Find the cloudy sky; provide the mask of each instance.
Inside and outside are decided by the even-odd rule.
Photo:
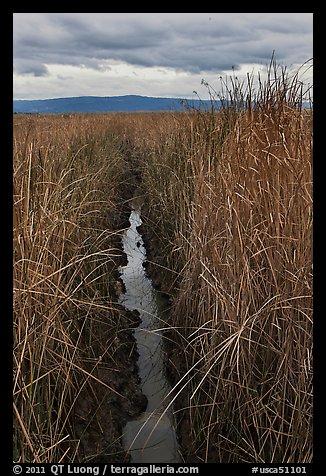
[[[263,74],[274,50],[277,62],[293,71],[312,57],[313,13],[14,13],[14,99],[39,99],[87,95],[108,96],[131,94],[165,97],[194,97],[194,89],[203,99],[207,97],[207,90],[201,83],[202,78],[218,91],[220,83],[219,77],[229,75],[233,70],[239,79],[252,72]],[[300,73],[303,81],[312,83],[312,68],[301,68]]]

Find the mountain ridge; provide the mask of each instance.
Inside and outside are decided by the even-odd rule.
[[[207,109],[210,105],[210,101],[206,100],[178,98],[171,98],[134,95],[125,95],[121,96],[82,96],[33,100],[20,100],[18,99],[13,101],[13,113],[73,113],[78,112],[82,113],[93,112],[122,112],[145,111],[155,111],[184,110],[187,106]]]
[[[209,100],[178,98],[158,97],[135,95],[130,94],[121,96],[77,96],[61,98],[56,98],[33,100],[13,100],[13,113],[20,113],[56,114],[75,113],[94,113],[117,112],[130,112],[179,111],[191,108],[206,110],[210,109],[213,105],[215,110],[222,107],[222,101],[218,100]],[[309,102],[302,102],[302,108],[312,108]],[[224,101],[224,105],[228,102],[229,101]]]

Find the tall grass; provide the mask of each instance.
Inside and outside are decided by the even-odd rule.
[[[113,362],[122,327],[113,292],[116,265],[117,217],[130,188],[130,179],[144,196],[143,221],[151,236],[152,262],[160,272],[164,290],[172,295],[169,338],[170,364],[175,370],[175,404],[184,457],[187,462],[311,462],[312,456],[312,112],[301,108],[303,91],[297,75],[291,76],[272,61],[267,82],[260,81],[255,91],[251,76],[246,84],[240,84],[235,77],[225,84],[220,97],[210,88],[212,107],[210,111],[189,111],[181,113],[161,113],[28,117],[16,116],[14,125],[14,461],[46,462],[77,461],[80,457],[80,434],[75,425],[88,413],[77,411],[83,390],[93,381],[101,382],[100,361],[106,354]],[[214,103],[222,98],[222,110],[215,110]],[[112,395],[117,390],[102,380]]]
[[[148,148],[143,165],[143,189],[147,196],[147,226],[154,228],[158,258],[153,260],[165,271],[166,288],[174,295],[171,313],[171,324],[175,343],[172,354],[180,375],[175,391],[183,389],[177,402],[184,451],[188,461],[223,462],[310,462],[312,458],[312,119],[311,111],[301,109],[302,90],[297,77],[290,77],[284,70],[278,71],[273,62],[268,80],[255,93],[250,82],[246,90],[234,80],[221,111],[199,111],[174,117],[169,123],[157,121],[145,144]]]
[[[124,159],[118,133],[113,137],[111,124],[104,118],[85,116],[47,116],[41,117],[16,116],[14,122],[14,311],[14,460],[22,462],[54,462],[78,460],[79,442],[74,426],[76,403],[81,392],[90,381],[97,380],[96,373],[100,354],[109,351],[119,329],[118,312],[112,287],[114,278],[117,238],[114,234],[117,207],[121,206],[121,190],[127,176],[127,165]]]

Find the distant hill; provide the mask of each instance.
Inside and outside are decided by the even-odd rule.
[[[189,107],[203,110],[211,108],[211,102],[208,100],[173,98],[150,97],[137,95],[126,95],[122,96],[115,96],[105,97],[89,96],[60,98],[40,100],[13,100],[13,113],[33,113],[48,114],[57,113],[61,114],[66,113],[85,113],[108,112],[126,112],[149,111],[176,111],[183,110]],[[221,101],[214,101],[214,106],[217,110],[221,105]],[[307,108],[311,107],[309,103],[303,103],[303,108]]]
[[[135,95],[127,95],[123,96],[117,96],[105,97],[89,96],[62,98],[39,100],[13,100],[13,113],[39,113],[43,114],[56,113],[73,113],[108,112],[124,112],[147,111],[155,111],[184,110],[187,106],[205,109],[209,108],[211,102],[196,100],[186,100],[179,98],[170,98],[150,97]]]

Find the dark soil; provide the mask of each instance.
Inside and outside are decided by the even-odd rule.
[[[105,346],[108,333],[112,338],[112,330],[105,325],[105,315],[98,316],[99,328],[97,333],[99,337],[98,348],[93,349],[95,355],[103,355],[99,361],[89,363],[89,372],[97,379],[89,378],[81,388],[76,405],[75,416],[76,439],[80,441],[78,452],[78,460],[82,462],[103,463],[114,462],[118,463],[129,462],[130,457],[123,447],[122,434],[126,422],[136,417],[146,410],[147,400],[141,391],[137,365],[138,354],[132,328],[139,326],[140,320],[137,311],[131,312],[122,307],[117,313],[116,337],[109,350]],[[164,270],[165,257],[159,253],[157,238],[151,234],[145,223],[137,228],[142,236],[147,252],[147,260],[143,265],[155,288],[166,296],[168,304],[172,305],[175,286],[168,271]],[[182,345],[176,341],[176,335],[170,330],[166,335],[166,372],[172,386],[177,383],[187,369]],[[186,414],[182,409],[187,407],[187,396],[182,394],[175,401],[174,410],[179,410],[177,414],[177,432],[180,448],[186,462],[199,462],[192,451],[191,430]],[[117,296],[125,290],[119,277],[118,267],[127,264],[127,258],[122,251],[121,240],[117,239],[115,246],[121,250],[115,264],[116,270],[114,288]],[[130,225],[129,220],[130,210],[129,206],[124,206],[120,217],[116,218],[116,229],[126,228]]]
[[[173,303],[177,296],[178,290],[178,280],[175,279],[175,274],[166,269],[166,258],[160,247],[160,243],[157,236],[151,232],[151,227],[146,225],[146,207],[145,205],[143,224],[138,228],[145,244],[147,255],[147,260],[144,264],[146,271],[154,286],[157,290],[166,295],[169,306],[166,319],[171,322],[172,329],[165,331],[164,347],[166,358],[166,374],[172,388],[177,385],[180,380],[187,372],[192,364],[187,361],[187,357],[185,353],[185,343],[182,337],[173,328]],[[180,451],[183,457],[184,463],[203,463],[205,455],[205,444],[203,449],[199,451],[198,446],[189,417],[190,396],[187,387],[175,398],[173,405],[177,424],[176,430]],[[214,448],[210,448],[208,456],[210,462],[220,462],[216,459],[219,452]],[[180,385],[176,388],[175,395],[180,389]],[[181,384],[184,385],[185,381]]]
[[[125,425],[127,421],[137,416],[145,410],[147,405],[147,399],[142,393],[140,387],[140,380],[138,376],[137,361],[138,356],[135,341],[131,327],[139,325],[139,317],[137,312],[131,312],[121,309],[120,314],[119,330],[110,351],[105,353],[92,373],[97,380],[89,378],[80,394],[76,405],[75,418],[76,436],[80,439],[79,460],[91,462],[125,462],[130,459],[123,448],[121,436]]]
[[[92,343],[92,354],[99,357],[91,359],[85,354],[85,366],[90,375],[81,383],[78,397],[74,407],[74,427],[75,437],[78,442],[77,455],[77,460],[81,462],[103,463],[114,462],[120,463],[129,461],[130,457],[123,448],[122,435],[126,422],[138,416],[146,409],[147,399],[141,390],[140,381],[137,365],[138,355],[133,329],[139,325],[140,320],[138,311],[130,311],[115,303],[116,309],[114,319],[116,326],[112,330],[112,315],[108,316],[103,312],[96,313],[96,316],[92,316],[97,327],[95,334],[98,338],[96,343]],[[133,196],[134,186],[123,191],[125,200],[121,206],[121,213],[113,217],[108,217],[111,229],[120,230],[129,227],[130,208],[127,201]],[[121,238],[118,233],[112,244],[117,250],[113,274],[115,282],[112,291],[116,295],[117,301],[120,293],[124,291],[118,268],[127,264],[127,259],[122,250]]]
[[[167,301],[171,310],[177,287],[174,277],[166,268],[166,259],[160,250],[159,244],[156,236],[151,233],[150,227],[146,226],[146,219],[138,229],[142,236],[146,248],[147,256],[147,260],[144,264],[147,273],[153,284],[153,286],[167,297]],[[195,450],[193,446],[192,431],[189,419],[183,409],[188,408],[189,404],[187,392],[183,391],[175,400],[173,406],[176,416],[177,427],[176,429],[180,450],[186,463],[197,463],[202,461],[195,456]],[[184,345],[173,329],[165,332],[164,347],[166,358],[166,375],[172,387],[176,385],[189,368],[185,360]],[[172,319],[172,315],[168,308],[167,320]],[[178,388],[175,393],[180,389]]]

